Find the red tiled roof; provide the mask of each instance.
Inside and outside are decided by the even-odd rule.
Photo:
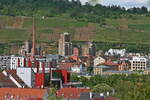
[[[81,93],[88,92],[90,92],[90,89],[82,88],[63,88],[57,91],[57,96],[63,97],[66,98],[75,99],[79,98]]]
[[[119,100],[117,99],[112,97],[108,97],[106,98],[97,98],[92,100]]]
[[[103,65],[114,66],[118,66],[119,64],[109,61],[106,62],[102,64],[105,64]]]
[[[0,88],[0,100],[4,100],[4,99],[5,96],[9,97],[14,96],[12,97],[17,98],[18,96],[19,100],[29,100],[27,99],[31,100],[28,98],[43,98],[47,91],[45,90],[47,89],[36,89],[22,88]]]
[[[59,66],[60,69],[69,69],[75,65],[77,64],[75,63],[60,63]]]
[[[29,98],[31,99],[26,99],[29,100],[44,100],[41,98]]]
[[[9,77],[3,75],[5,74],[1,73],[0,74],[0,87],[12,87],[16,88],[17,87],[9,78]],[[1,99],[0,98],[0,100],[1,100]]]

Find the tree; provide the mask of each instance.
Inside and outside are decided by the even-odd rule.
[[[104,83],[100,84],[99,84],[95,86],[92,88],[92,92],[97,93],[103,93],[112,92],[113,88],[108,85]]]
[[[148,9],[147,8],[143,6],[141,9],[141,11],[144,15],[144,13],[148,13]]]
[[[78,76],[75,74],[71,74],[70,81],[73,82],[78,82],[79,80]]]
[[[61,98],[56,96],[56,88],[50,88],[48,95],[48,100],[61,100]]]

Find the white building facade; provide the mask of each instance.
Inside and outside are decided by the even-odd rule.
[[[131,64],[131,71],[134,71],[145,70],[145,69],[150,67],[150,62],[148,58],[144,57],[133,57],[131,61],[130,60]]]
[[[17,68],[17,74],[20,79],[22,79],[22,80],[27,86],[31,88],[32,86],[33,88],[35,84],[34,80],[35,82],[35,78],[34,71],[31,69],[33,68],[23,67],[19,67],[21,68]]]
[[[126,49],[109,49],[108,52],[105,53],[105,55],[112,56],[121,56],[121,57],[125,56],[126,52]]]
[[[98,57],[94,59],[94,66],[99,66],[97,65],[101,64],[105,62],[105,59],[101,57]]]
[[[24,61],[25,57],[23,57],[11,56],[11,58],[10,69],[17,69],[19,67],[24,67],[24,63],[26,62],[24,62],[25,60]]]

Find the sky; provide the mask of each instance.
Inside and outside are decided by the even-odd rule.
[[[117,5],[128,8],[135,7],[139,7],[146,6],[150,11],[150,0],[99,0],[99,4],[100,3],[103,5]],[[80,0],[83,4],[89,0]]]

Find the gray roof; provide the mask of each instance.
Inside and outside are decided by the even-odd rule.
[[[101,66],[96,66],[96,68],[111,68],[109,66],[103,65],[99,65]]]
[[[90,98],[90,92],[85,92],[87,93],[81,93],[80,95],[80,99],[78,100],[90,100],[98,98],[103,98],[105,97],[101,97],[100,94],[101,93],[92,93],[92,98]]]
[[[145,70],[150,70],[150,68],[146,68]]]
[[[131,74],[136,72],[130,71],[118,71],[112,70],[108,70],[104,72],[118,73]]]

